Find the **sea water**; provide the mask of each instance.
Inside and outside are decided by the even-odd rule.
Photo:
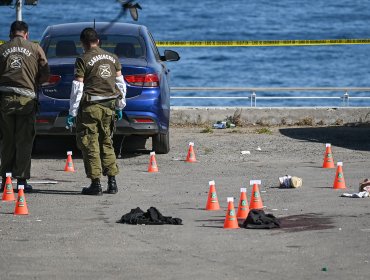
[[[200,1],[160,0],[152,1],[138,0],[143,9],[139,11],[139,19],[136,23],[148,26],[156,41],[249,40],[308,40],[331,39],[355,39],[370,38],[370,0],[282,0],[278,1],[266,0],[204,0]],[[180,53],[181,61],[166,63],[171,71],[170,87],[370,87],[369,59],[370,45],[340,45],[336,46],[259,47],[241,47],[171,48]],[[23,6],[23,20],[30,24],[30,38],[38,41],[47,25],[71,22],[86,21],[113,21],[121,12],[120,4],[114,0],[93,1],[89,0],[39,0],[37,7]],[[324,99],[290,100],[282,98],[275,100],[257,100],[257,106],[343,106],[340,99]],[[230,99],[171,99],[171,105],[208,106],[250,106],[250,100]],[[9,25],[15,18],[15,10],[8,7],[0,7],[0,39],[7,39],[9,32]],[[343,96],[344,92],[288,92],[257,92],[257,97],[280,96]],[[173,92],[171,96],[250,96],[251,92]],[[350,106],[369,106],[370,100],[350,100]],[[370,96],[370,92],[349,92],[350,96]],[[119,22],[135,23],[129,16],[118,17]],[[161,52],[169,48],[159,48]]]

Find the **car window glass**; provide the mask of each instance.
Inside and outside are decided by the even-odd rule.
[[[81,44],[79,38],[79,36],[75,35],[77,36],[63,36],[53,37],[49,38],[49,41],[45,51],[47,58],[64,57],[76,57],[79,55],[83,53],[82,45]]]
[[[100,37],[100,47],[112,53],[115,53],[118,57],[133,58],[138,58],[145,57],[145,51],[144,53],[145,48],[143,46],[142,41],[138,37],[132,36],[125,36],[109,35],[105,35]]]
[[[112,53],[114,53],[119,57],[132,58],[136,58],[145,57],[145,49],[141,40],[134,36],[110,35],[102,35],[100,38],[100,47]],[[50,38],[50,39],[46,48],[46,55],[48,58],[65,57],[76,57],[82,54],[83,52],[82,46],[79,38],[79,34],[74,36],[58,36]]]

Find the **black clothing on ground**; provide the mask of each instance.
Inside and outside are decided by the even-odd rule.
[[[173,218],[169,216],[163,216],[155,207],[151,207],[146,211],[148,212],[144,212],[138,207],[135,209],[131,209],[131,212],[128,213],[122,216],[122,217],[117,223],[136,224],[156,225],[169,224],[178,225],[182,225],[182,219],[178,218]]]
[[[275,216],[271,214],[267,214],[262,210],[257,209],[253,209],[249,212],[248,216],[242,225],[243,228],[254,229],[264,229],[279,228],[280,226],[280,222]]]

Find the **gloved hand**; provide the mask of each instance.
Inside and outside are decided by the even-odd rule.
[[[117,118],[118,121],[122,119],[123,115],[122,114],[122,110],[118,110],[116,109],[115,111]]]
[[[75,117],[71,115],[68,115],[66,119],[66,126],[70,128],[71,127],[74,125],[75,121]]]

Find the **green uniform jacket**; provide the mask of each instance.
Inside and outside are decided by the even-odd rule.
[[[121,71],[121,65],[117,56],[102,49],[98,47],[94,47],[85,52],[84,54],[76,59],[75,68],[75,77],[82,78],[84,79],[84,94],[95,96],[116,96],[120,93],[116,85],[116,72]]]
[[[46,82],[49,77],[49,69],[47,60],[45,54],[40,45],[29,41],[19,36],[17,36],[8,42],[0,46],[0,91],[16,92],[17,93],[23,93],[12,89],[23,89],[29,93],[35,93],[37,89],[37,85]]]

